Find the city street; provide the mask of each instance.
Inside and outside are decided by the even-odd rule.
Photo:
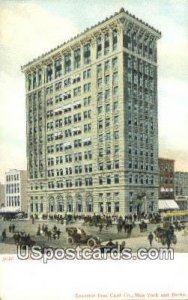
[[[59,247],[66,248],[71,245],[67,241],[67,237],[66,226],[61,224],[56,221],[36,221],[32,224],[31,220],[14,220],[14,222],[4,221],[0,220],[0,236],[4,229],[6,229],[7,237],[5,242],[2,242],[2,237],[0,237],[0,254],[11,254],[16,253],[16,246],[13,239],[13,234],[9,232],[9,225],[14,223],[16,227],[14,231],[23,231],[28,234],[30,234],[31,239],[35,241],[39,245],[51,246],[55,248]],[[138,224],[133,228],[132,232],[131,237],[127,238],[127,234],[122,231],[121,233],[117,233],[117,229],[116,225],[114,225],[108,229],[104,228],[99,233],[99,228],[94,226],[84,225],[82,220],[68,226],[76,226],[80,228],[83,228],[86,233],[90,235],[99,237],[103,245],[111,239],[120,243],[124,240],[126,244],[126,247],[130,248],[134,251],[141,247],[149,248],[149,242],[147,237],[150,231],[155,230],[158,225],[148,224],[148,228],[146,232],[140,233]],[[59,230],[60,228],[61,234],[59,239],[53,239],[49,242],[47,237],[43,236],[37,236],[37,229],[39,225],[42,226],[42,224],[47,224],[49,229],[52,230],[55,224]],[[188,235],[183,235],[183,231],[178,232],[176,231],[175,233],[177,237],[177,244],[173,244],[172,246],[176,252],[187,252],[188,246]],[[153,247],[159,248],[163,246],[158,242],[153,239]],[[84,243],[83,246],[87,246]],[[76,246],[76,244],[73,245]]]

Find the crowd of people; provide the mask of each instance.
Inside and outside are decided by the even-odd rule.
[[[59,239],[61,234],[61,232],[59,228],[58,229],[56,225],[54,225],[54,226],[50,231],[47,224],[42,224],[42,226],[40,225],[38,225],[37,231],[36,235],[39,236],[46,236],[48,239],[48,241],[52,239],[52,238],[55,239]]]
[[[153,232],[149,232],[147,236],[150,246],[152,246],[154,240],[161,243],[163,245],[167,245],[168,249],[174,242],[174,244],[178,241],[174,233],[175,230],[182,230],[183,227],[177,222],[173,224],[169,224],[165,228],[165,223],[159,223],[160,217],[158,214],[152,214],[148,215],[144,214],[138,215],[136,214],[124,216],[125,217],[120,216],[98,215],[95,214],[91,216],[71,215],[67,215],[63,217],[59,218],[57,214],[56,218],[57,222],[52,228],[48,228],[50,223],[44,223],[37,225],[36,233],[32,235],[32,240],[30,234],[23,231],[17,230],[17,225],[11,222],[8,227],[8,230],[6,228],[2,230],[1,237],[1,242],[6,242],[7,236],[7,231],[9,232],[8,236],[12,235],[15,243],[22,241],[30,242],[31,243],[36,240],[44,240],[44,241],[59,240],[62,233],[60,229],[59,222],[66,226],[72,224],[76,224],[77,221],[83,221],[82,226],[93,226],[98,228],[99,233],[102,233],[104,229],[109,229],[108,236],[109,236],[111,227],[115,225],[117,229],[117,233],[125,233],[125,238],[130,238],[133,230],[136,226],[140,228],[140,232],[147,232],[148,224],[158,222],[159,224]],[[32,224],[35,224],[35,218],[32,219]],[[47,239],[42,239],[43,236]],[[113,243],[112,241],[108,241]]]

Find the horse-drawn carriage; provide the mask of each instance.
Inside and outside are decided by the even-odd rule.
[[[140,223],[139,224],[140,232],[144,232],[147,231],[147,223],[143,221]]]
[[[90,235],[87,235],[85,231],[81,228],[75,227],[67,227],[66,230],[67,234],[68,232],[68,236],[67,240],[69,244],[87,244],[87,246],[92,247],[93,247],[100,244],[100,239],[98,237]]]
[[[173,230],[169,228],[164,228],[158,227],[154,232],[156,241],[161,242],[161,244],[164,246],[165,245],[169,242],[170,243],[176,244],[177,243],[177,239],[176,235],[175,235]]]
[[[30,248],[36,244],[36,242],[30,238],[30,236],[25,234],[25,232],[18,232],[14,233],[13,237],[15,244],[21,246],[23,248],[27,246]]]

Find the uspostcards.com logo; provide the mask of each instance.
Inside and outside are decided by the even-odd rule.
[[[78,246],[74,248],[56,248],[56,249],[49,247],[42,247],[36,245],[30,248],[27,246],[23,247],[21,246],[17,246],[17,255],[18,259],[23,260],[31,259],[34,260],[41,260],[44,264],[53,259],[60,260],[105,260],[109,259],[116,260],[148,260],[146,259],[155,260],[174,260],[174,251],[172,248],[166,249],[168,248],[152,248],[148,249],[144,248],[139,248],[134,254],[131,248],[126,248],[122,249],[118,248],[102,248],[98,247],[93,249],[89,248],[82,248]]]

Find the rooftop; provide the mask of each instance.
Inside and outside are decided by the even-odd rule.
[[[151,29],[160,36],[161,34],[161,32],[157,30],[153,27],[151,26],[147,23],[138,18],[134,15],[130,13],[129,12],[124,10],[124,8],[121,8],[119,12],[115,12],[114,14],[102,21],[100,21],[96,24],[90,27],[91,28],[86,28],[84,31],[79,34],[75,36],[69,40],[59,45],[55,48],[41,55],[21,67],[22,72],[23,70],[23,69],[27,67],[35,62],[36,62],[42,58],[43,58],[51,53],[72,41],[77,38],[80,37],[85,34],[90,30],[93,29],[99,25],[100,25],[111,19],[116,16],[120,14],[125,13],[126,15],[139,22]]]

